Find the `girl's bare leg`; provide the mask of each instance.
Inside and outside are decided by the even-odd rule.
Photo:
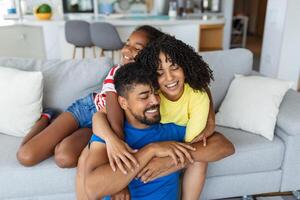
[[[76,176],[76,194],[77,200],[88,200],[87,194],[86,193],[84,189],[84,184],[85,170],[86,172],[85,168],[86,158],[87,160],[89,150],[88,147],[85,147],[80,156],[78,162]]]
[[[74,131],[78,129],[78,124],[72,114],[68,112],[64,112],[55,119],[50,125],[45,128],[38,134],[32,137],[20,147],[17,154],[17,158],[22,165],[27,166],[33,166],[46,159],[53,155],[54,153],[55,146],[60,142],[66,137],[73,133]]]
[[[55,154],[54,152],[55,157],[55,161],[58,166],[62,168],[69,168],[76,167],[77,165],[78,159],[81,153],[84,148],[88,143],[92,134],[92,130],[88,128],[82,128],[77,130],[69,136],[64,139],[55,147]]]
[[[30,131],[24,138],[21,144],[22,147],[25,143],[26,143],[33,137],[39,133],[49,125],[49,119],[44,117],[41,117],[34,125]]]
[[[196,162],[190,165],[189,165],[187,169],[185,170],[182,185],[182,200],[198,200],[202,191],[205,182],[207,167],[208,162]]]

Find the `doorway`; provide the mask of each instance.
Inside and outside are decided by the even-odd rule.
[[[234,5],[232,29],[231,40],[231,48],[239,47],[248,49],[252,52],[254,56],[253,65],[253,70],[259,71],[260,61],[262,46],[264,28],[267,4],[267,0],[235,0]]]

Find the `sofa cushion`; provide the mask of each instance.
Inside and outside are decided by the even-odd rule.
[[[234,144],[235,148],[235,154],[224,159],[219,161],[215,162],[209,164],[208,173],[208,177],[212,176],[225,175],[230,175],[251,173],[275,170],[280,168],[283,161],[284,151],[284,145],[282,141],[279,137],[275,136],[272,142],[266,139],[261,136],[252,134],[244,131],[230,128],[217,126],[217,131],[221,132],[225,136]]]
[[[55,162],[52,158],[48,159],[37,165],[33,167],[25,167],[19,164],[16,158],[16,153],[19,145],[21,141],[21,138],[5,135],[0,133],[0,139],[1,143],[0,148],[0,186],[0,199],[32,197],[33,196],[41,196],[53,194],[58,194],[73,193],[75,190],[75,175],[76,169],[62,169],[56,166]]]
[[[249,50],[237,48],[238,49],[233,49],[222,51],[218,51],[204,52],[200,53],[203,57],[204,61],[208,63],[210,67],[213,71],[215,81],[211,85],[211,90],[214,103],[215,110],[218,110],[219,106],[220,106],[221,102],[225,96],[228,88],[231,82],[234,77],[234,73],[246,75],[251,74],[253,59],[253,54]]]
[[[3,67],[0,66],[0,90],[1,94],[0,103],[0,132],[3,132],[9,135],[23,137],[25,133],[29,132],[32,127],[35,123],[40,117],[42,109],[43,83],[43,77],[41,72],[30,72],[14,69]]]
[[[235,78],[232,82],[216,116],[216,123],[217,125],[240,129],[261,135],[270,140],[273,140],[275,126],[280,104],[287,90],[291,88],[292,82],[260,76],[251,76],[235,75]]]
[[[111,59],[106,57],[95,59],[73,60],[38,60],[34,59],[12,58],[1,57],[0,60],[0,65],[6,67],[15,68],[28,71],[42,71],[44,79],[44,91],[43,106],[54,108],[60,111],[64,110],[75,100],[95,91],[100,91],[102,86],[102,82],[111,67]]]

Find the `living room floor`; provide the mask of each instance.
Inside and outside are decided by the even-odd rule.
[[[293,196],[291,192],[285,192],[287,193],[275,194],[266,194],[253,196],[253,198],[244,199],[241,197],[231,198],[221,199],[217,199],[220,200],[296,200],[298,199],[294,196]]]
[[[250,35],[248,36],[247,37],[246,48],[250,50],[253,54],[254,55],[253,66],[253,70],[258,71],[259,71],[260,61],[262,45],[262,38],[260,36]]]

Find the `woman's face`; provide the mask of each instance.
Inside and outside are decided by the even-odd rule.
[[[126,64],[134,61],[135,56],[137,55],[139,51],[143,49],[147,44],[149,41],[146,33],[142,31],[136,31],[132,33],[126,42],[124,46],[121,51],[122,58],[121,59],[122,64]]]
[[[160,88],[161,91],[166,98],[172,101],[177,101],[182,95],[184,91],[184,86],[185,76],[182,67],[176,64],[172,64],[171,60],[163,53],[161,52],[159,56],[160,61],[159,64],[157,71],[158,77],[158,81]]]

